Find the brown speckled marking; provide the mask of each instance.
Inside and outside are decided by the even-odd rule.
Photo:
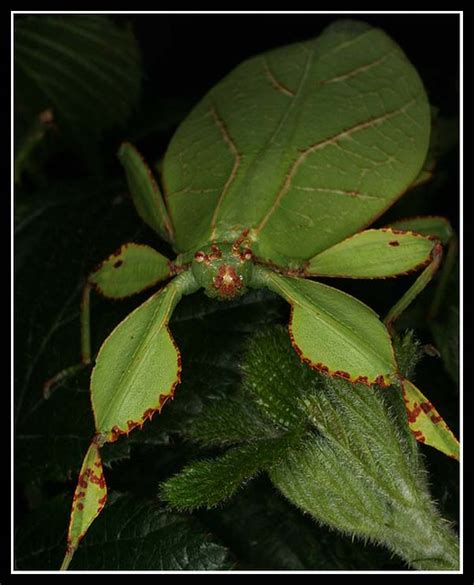
[[[425,443],[426,439],[422,432],[418,430],[411,430],[412,433],[418,442]]]
[[[222,256],[222,252],[220,248],[216,245],[214,244],[212,245],[211,246],[211,255],[210,253],[209,258],[212,262],[212,260],[217,260],[221,258]]]
[[[367,376],[359,376],[355,379],[355,383],[358,383],[370,386],[370,384]]]
[[[117,260],[113,265],[114,268],[118,268],[123,265],[123,260]]]
[[[382,375],[380,375],[376,377],[374,383],[379,386],[383,388],[386,388],[390,387],[390,382],[385,380],[385,377]]]
[[[151,408],[147,410],[146,410],[143,415],[143,419],[144,421],[152,419],[156,411],[156,410]]]
[[[214,287],[222,298],[231,298],[237,295],[242,288],[242,282],[238,275],[233,267],[227,264],[221,264],[219,267],[217,272],[213,279],[213,285]]]
[[[391,242],[390,240],[389,245],[395,247],[400,245],[400,243],[396,240],[392,241]]]
[[[424,413],[427,414],[432,410],[434,409],[434,407],[432,403],[428,401],[428,402],[421,403],[421,405],[420,406]]]
[[[335,370],[332,375],[335,376],[350,380],[351,380],[351,378],[350,374],[344,371],[339,370]]]

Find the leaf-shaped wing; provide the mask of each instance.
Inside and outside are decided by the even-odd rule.
[[[261,258],[282,265],[286,258],[308,259],[371,223],[407,189],[422,167],[428,147],[430,128],[430,108],[419,76],[400,49],[384,32],[359,22],[341,21],[330,26],[316,39],[283,47],[245,61],[211,90],[179,127],[166,153],[163,171],[168,204],[176,229],[177,249],[183,251],[205,242],[239,235],[244,228],[249,228],[254,251]]]
[[[389,385],[392,377],[397,371],[392,345],[387,329],[372,310],[361,302],[347,294],[323,284],[298,278],[284,277],[272,271],[260,268],[261,280],[267,287],[284,297],[292,306],[290,333],[292,344],[302,359],[312,367],[333,375],[355,382],[385,386]]]

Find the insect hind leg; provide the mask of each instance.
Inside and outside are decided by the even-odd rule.
[[[66,380],[75,375],[87,366],[91,364],[90,325],[90,297],[91,285],[88,281],[83,288],[80,307],[81,339],[81,355],[80,362],[63,369],[44,383],[43,388],[43,397],[48,400],[54,388]]]

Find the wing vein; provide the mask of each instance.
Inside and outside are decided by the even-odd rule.
[[[230,187],[236,176],[241,163],[242,157],[237,148],[235,143],[230,135],[225,123],[219,115],[215,107],[211,105],[210,111],[215,124],[218,128],[224,141],[233,155],[234,157],[234,163],[228,178],[218,199],[211,221],[211,240],[214,240],[216,236],[216,230],[217,218],[224,199]]]
[[[327,138],[312,145],[301,151],[299,155],[290,167],[282,186],[275,196],[273,203],[266,214],[253,232],[253,239],[262,231],[272,215],[278,207],[282,199],[290,189],[295,175],[300,166],[306,159],[311,154],[332,145],[338,145],[339,141],[350,137],[354,134],[360,131],[377,126],[396,116],[404,113],[415,101],[415,97],[401,107],[355,125],[348,129],[343,130],[334,136]]]

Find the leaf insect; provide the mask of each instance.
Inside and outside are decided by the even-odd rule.
[[[66,569],[82,537],[104,506],[107,494],[100,452],[101,446],[141,426],[172,397],[180,380],[181,356],[169,328],[170,317],[182,297],[203,288],[206,295],[221,301],[238,298],[253,288],[269,288],[291,304],[289,331],[293,347],[308,366],[355,383],[381,387],[398,386],[404,396],[409,426],[417,439],[457,459],[460,445],[432,404],[413,383],[399,373],[390,336],[392,323],[429,282],[441,263],[443,247],[452,234],[448,223],[443,217],[412,218],[380,229],[367,228],[405,192],[426,179],[431,120],[430,107],[420,76],[399,47],[382,30],[354,21],[338,21],[329,26],[317,39],[278,48],[246,60],[209,91],[177,129],[164,157],[160,189],[145,161],[129,142],[121,145],[118,155],[124,167],[135,208],[145,223],[172,246],[177,255],[172,261],[147,245],[127,243],[99,265],[86,281],[81,303],[81,365],[65,369],[48,382],[47,389],[92,361],[90,345],[90,290],[116,300],[167,282],[117,325],[100,347],[91,376],[91,395],[96,430],[81,469],[72,507],[66,556],[62,568]],[[420,270],[420,276],[381,322],[374,311],[350,295],[317,281],[317,277],[372,279],[395,277]]]

